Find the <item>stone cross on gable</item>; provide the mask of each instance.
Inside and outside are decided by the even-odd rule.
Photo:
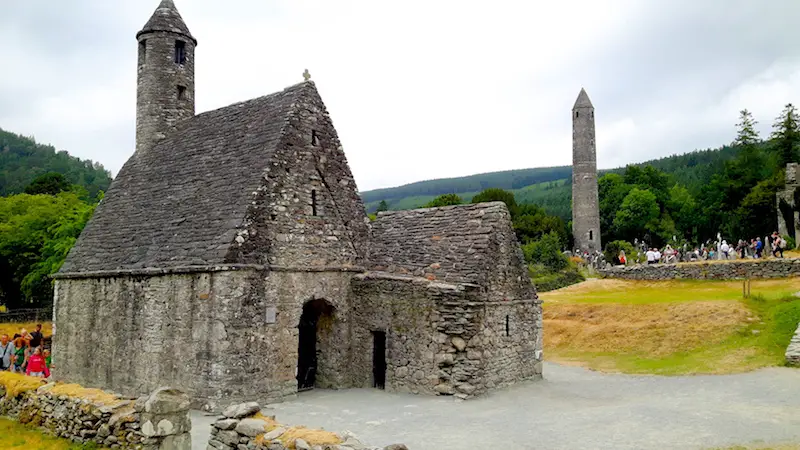
[[[303,75],[303,77],[305,81],[309,81],[311,77],[309,71],[306,69],[305,68]]]

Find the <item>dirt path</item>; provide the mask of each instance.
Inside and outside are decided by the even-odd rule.
[[[695,449],[731,446],[755,442],[770,443],[800,442],[800,369],[772,368],[738,375],[665,377],[606,374],[548,363],[545,368],[545,380],[512,387],[478,399],[458,403],[450,398],[393,394],[375,390],[312,391],[299,396],[297,400],[271,406],[265,413],[276,414],[281,422],[323,428],[334,431],[350,430],[371,446],[403,442],[413,450],[460,450],[493,448],[536,449]],[[193,448],[205,450],[211,418],[196,412],[193,418]]]

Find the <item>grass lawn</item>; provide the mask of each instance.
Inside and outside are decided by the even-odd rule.
[[[101,449],[95,444],[76,444],[68,440],[50,436],[34,428],[26,426],[5,418],[0,418],[0,448],[6,450],[78,450]]]
[[[37,323],[31,322],[24,323],[0,323],[0,335],[7,334],[12,337],[23,329],[27,330],[28,332],[32,332],[35,330]],[[39,322],[43,325],[42,330],[43,336],[52,336],[52,322]]]
[[[792,295],[800,290],[800,278],[778,280],[752,280],[751,298],[742,299],[742,281],[675,280],[662,282],[596,279],[555,291],[539,294],[544,301],[544,341],[546,359],[567,364],[577,364],[604,371],[662,375],[735,373],[783,364],[785,349],[800,321],[800,299]]]

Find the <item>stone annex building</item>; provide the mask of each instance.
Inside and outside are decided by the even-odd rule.
[[[307,81],[269,95],[195,116],[194,68],[196,42],[171,0],[164,0],[138,35],[137,150],[123,166],[56,278],[54,354],[58,360],[58,378],[128,394],[140,394],[167,383],[190,391],[196,407],[216,408],[241,400],[273,401],[309,388],[376,387],[396,391],[469,397],[519,381],[542,377],[542,311],[503,202],[381,213],[374,223],[368,219],[333,124],[313,82]]]

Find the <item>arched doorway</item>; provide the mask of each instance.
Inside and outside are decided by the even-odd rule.
[[[331,326],[335,308],[330,303],[323,299],[315,299],[305,303],[303,309],[299,324],[297,380],[298,384],[298,392],[313,389],[316,383],[319,356],[318,345],[320,328]]]

